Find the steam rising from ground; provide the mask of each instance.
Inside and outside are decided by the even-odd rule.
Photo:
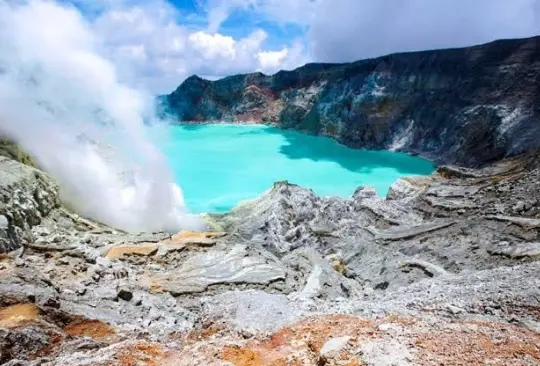
[[[181,190],[175,185],[164,158],[151,142],[148,125],[155,121],[151,96],[120,84],[117,80],[114,65],[99,55],[100,44],[78,12],[50,1],[32,0],[0,3],[0,134],[6,134],[17,141],[36,158],[39,164],[60,182],[64,201],[86,216],[125,230],[138,231],[177,230],[181,228],[198,228],[202,225],[197,217],[185,214]]]

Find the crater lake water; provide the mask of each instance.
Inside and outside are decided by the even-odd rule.
[[[399,177],[414,175],[429,175],[434,169],[434,165],[429,161],[401,153],[353,149],[348,148],[327,137],[316,136],[259,125],[210,124],[206,125],[171,125],[169,137],[161,144],[174,172],[177,182],[182,188],[188,209],[195,213],[218,213],[228,211],[242,201],[255,198],[270,188],[274,182],[284,180],[311,189],[320,195],[347,197],[352,195],[357,187],[364,185],[373,186],[379,195],[385,196],[389,188]]]

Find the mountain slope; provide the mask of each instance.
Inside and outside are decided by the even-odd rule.
[[[188,78],[172,93],[166,97],[169,112],[179,120],[189,122],[215,121],[269,123],[282,127],[331,136],[351,147],[395,150],[418,154],[439,162],[474,167],[540,146],[540,36],[526,39],[502,40],[474,47],[395,54],[346,64],[309,64],[292,71],[281,71],[271,77],[260,73],[232,76],[216,81],[208,81],[195,76]]]

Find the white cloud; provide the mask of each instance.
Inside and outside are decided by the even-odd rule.
[[[208,14],[221,14],[213,17],[211,29],[219,29],[220,24],[236,9],[249,9],[253,17],[282,24],[294,24],[306,30],[307,35],[304,42],[309,45],[309,55],[303,59],[311,58],[319,62],[343,62],[378,56],[396,52],[467,46],[491,41],[495,39],[529,37],[540,33],[540,0],[406,0],[269,0],[210,0],[207,6]]]
[[[119,68],[119,78],[159,93],[170,92],[184,79],[191,74],[210,75],[214,78],[237,73],[248,73],[256,70],[271,74],[281,69],[293,69],[312,59],[319,62],[344,62],[396,52],[469,45],[501,38],[532,36],[540,29],[538,18],[540,0],[437,0],[384,0],[194,0],[204,14],[197,14],[197,23],[193,23],[194,14],[184,14],[165,0],[56,0],[74,2],[85,8],[97,9],[88,19],[93,32],[107,55]],[[248,36],[240,37],[220,33],[221,24],[237,10],[247,11],[250,17],[246,23],[252,27],[260,22],[274,22],[275,26],[296,25],[295,32],[305,29],[305,34],[294,33],[296,40],[286,40],[277,46],[273,35],[255,27]],[[270,50],[267,46],[269,39],[275,44]]]
[[[318,61],[348,61],[402,51],[411,51],[472,45],[502,38],[528,37],[537,34],[540,30],[540,0],[534,0],[410,0],[406,1],[396,0],[320,0],[309,31],[309,40],[314,58]]]
[[[248,9],[253,7],[259,0],[208,0],[198,2],[202,5],[201,7],[205,9],[207,13],[208,27],[208,32],[213,33],[218,32],[221,25],[230,15],[233,10],[240,9]]]
[[[316,13],[320,0],[204,0],[200,0],[199,3],[206,12],[208,21],[208,32],[218,32],[221,25],[236,10],[250,10],[252,18],[275,21],[275,22],[302,25],[310,25]]]
[[[189,40],[194,50],[199,51],[202,57],[208,60],[219,58],[231,59],[235,59],[236,56],[235,41],[231,36],[224,36],[218,33],[214,34],[209,34],[202,31],[189,34]]]
[[[295,66],[311,58],[319,62],[343,62],[378,56],[396,52],[467,46],[491,41],[496,39],[526,37],[540,33],[540,0],[434,0],[314,0],[208,0],[206,7],[209,17],[209,29],[217,30],[232,12],[239,9],[249,9],[251,16],[256,20],[272,21],[278,24],[294,24],[307,32],[303,43],[308,45],[309,53],[304,50],[301,56],[290,52],[278,66],[285,67],[293,57],[298,57]],[[281,50],[262,50],[260,61],[269,66],[279,64],[270,62],[285,52]],[[258,64],[258,69],[263,68],[262,64]]]
[[[265,17],[281,23],[289,23],[307,26],[311,24],[315,16],[321,0],[289,0],[285,1],[281,0],[258,0],[254,7],[256,11]]]
[[[266,73],[274,73],[283,68],[295,68],[306,60],[304,48],[294,45],[295,52],[284,52],[285,46],[278,50],[265,48],[265,43],[269,35],[261,29],[254,29],[247,37],[237,38],[222,34],[211,28],[219,28],[220,21],[207,28],[197,29],[182,20],[186,17],[165,0],[138,1],[130,0],[119,0],[106,3],[99,14],[91,20],[91,26],[98,38],[102,41],[108,55],[115,63],[122,66],[119,70],[121,79],[146,87],[157,93],[164,93],[172,91],[187,77],[194,74],[218,77],[239,73],[247,73],[260,70]],[[214,3],[219,7],[221,3],[230,6],[252,6],[252,0],[234,0],[234,2]],[[279,58],[280,62],[269,62],[266,53],[271,55],[274,51],[287,56]],[[230,14],[227,9],[224,14]]]
[[[83,17],[74,9],[61,6],[49,1],[32,0],[26,2],[0,3],[0,133],[15,139],[38,160],[39,164],[55,177],[61,185],[63,198],[73,207],[86,216],[119,228],[136,231],[174,230],[200,226],[199,220],[185,214],[180,190],[174,184],[165,159],[147,136],[146,121],[152,121],[152,96],[143,91],[130,88],[118,81],[117,68],[102,53],[101,43]],[[140,59],[144,48],[131,48],[127,53]]]
[[[141,44],[137,45],[132,45],[120,46],[118,50],[120,54],[122,54],[127,58],[129,58],[143,62],[147,60],[148,58],[147,54],[145,50],[145,46]]]
[[[259,52],[258,56],[261,69],[270,69],[279,67],[283,64],[283,60],[287,57],[289,49],[285,48],[280,51],[265,51]]]

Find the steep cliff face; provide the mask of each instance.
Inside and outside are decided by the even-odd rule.
[[[175,91],[166,97],[169,112],[182,121],[193,122],[216,121],[264,123],[330,136],[351,147],[395,150],[418,154],[436,161],[474,167],[540,146],[540,36],[528,39],[504,40],[473,47],[397,54],[345,64],[310,64],[292,71],[281,71],[271,77],[260,73],[232,76],[216,81],[209,81],[193,76],[184,81]]]

